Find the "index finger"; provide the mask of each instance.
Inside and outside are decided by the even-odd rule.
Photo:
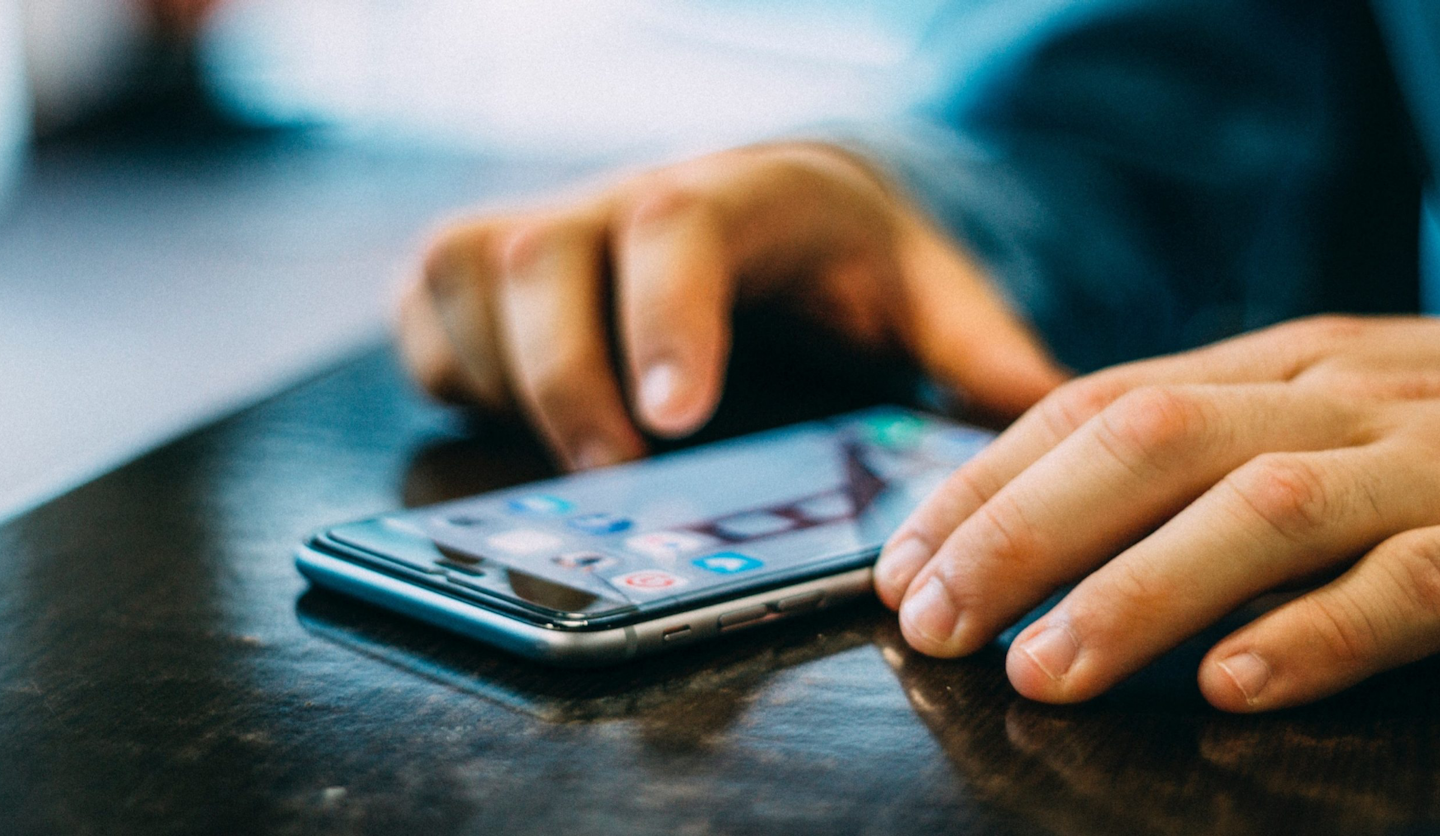
[[[1249,383],[1292,379],[1320,356],[1314,341],[1297,339],[1297,326],[1287,325],[1223,342],[1198,350],[1114,367],[1064,384],[1027,412],[980,454],[957,470],[918,507],[887,541],[875,569],[876,592],[885,604],[896,610],[915,578],[950,534],[1009,482],[1126,393],[1143,386],[1182,383]]]

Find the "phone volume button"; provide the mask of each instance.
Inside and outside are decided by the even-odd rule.
[[[770,610],[764,603],[720,615],[718,621],[719,628],[723,630],[756,621],[766,616]]]
[[[778,600],[771,605],[776,613],[793,613],[808,610],[818,607],[824,598],[824,591],[815,591],[792,596]]]

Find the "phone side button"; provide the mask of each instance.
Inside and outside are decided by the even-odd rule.
[[[665,630],[662,635],[662,642],[667,644],[682,641],[690,638],[694,635],[689,625],[680,625],[682,626],[672,627]]]
[[[718,620],[718,626],[722,631],[758,620],[766,616],[769,611],[768,607],[762,604],[722,614]]]
[[[813,592],[800,594],[781,599],[771,604],[776,613],[793,613],[815,608],[819,606],[824,597],[824,591],[815,591]]]

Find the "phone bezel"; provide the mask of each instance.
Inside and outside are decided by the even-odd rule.
[[[444,576],[420,571],[383,555],[333,538],[327,528],[310,539],[307,546],[320,552],[361,565],[365,568],[489,611],[543,628],[575,632],[594,632],[628,627],[784,588],[870,566],[878,557],[879,547],[871,547],[787,571],[760,576],[749,582],[739,582],[716,589],[712,595],[672,600],[654,608],[636,606],[588,617],[527,604],[482,590],[456,586],[446,581]],[[417,535],[416,544],[429,543]]]

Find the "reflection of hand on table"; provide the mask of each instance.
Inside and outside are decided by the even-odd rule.
[[[888,605],[899,608],[907,640],[926,653],[950,657],[973,652],[1062,584],[1081,581],[1050,613],[1021,632],[1008,657],[1009,678],[1023,695],[1049,702],[1071,702],[1095,696],[1235,608],[1272,589],[1336,575],[1341,577],[1262,616],[1218,643],[1200,665],[1200,687],[1213,705],[1233,711],[1264,710],[1313,700],[1440,649],[1440,378],[1440,323],[1419,318],[1379,320],[1324,318],[1296,322],[1181,355],[1122,366],[1070,383],[1051,395],[948,481],[894,536],[877,568],[879,592]]]
[[[1184,683],[1169,675],[1179,660],[1166,660],[1167,675],[1145,682],[1131,681],[1088,706],[1059,708],[1026,700],[1007,685],[995,647],[963,662],[928,658],[908,647],[898,629],[886,624],[874,638],[914,708],[975,797],[1050,832],[1070,834],[1385,833],[1432,816],[1440,795],[1429,766],[1435,735],[1429,721],[1437,691],[1436,663],[1424,662],[1411,677],[1396,671],[1323,705],[1263,716],[1236,716],[1217,713],[1181,694]]]
[[[967,391],[979,404],[1001,414],[1018,414],[1060,381],[1062,376],[972,263],[906,201],[855,159],[828,146],[793,144],[734,150],[640,174],[600,192],[549,207],[466,221],[442,236],[431,252],[423,280],[411,288],[401,307],[401,346],[417,379],[436,395],[501,411],[518,405],[567,463],[581,468],[639,456],[645,449],[639,429],[663,436],[688,435],[707,420],[720,397],[735,307],[763,301],[868,350],[904,352],[941,382]],[[621,357],[611,357],[611,329]]]

